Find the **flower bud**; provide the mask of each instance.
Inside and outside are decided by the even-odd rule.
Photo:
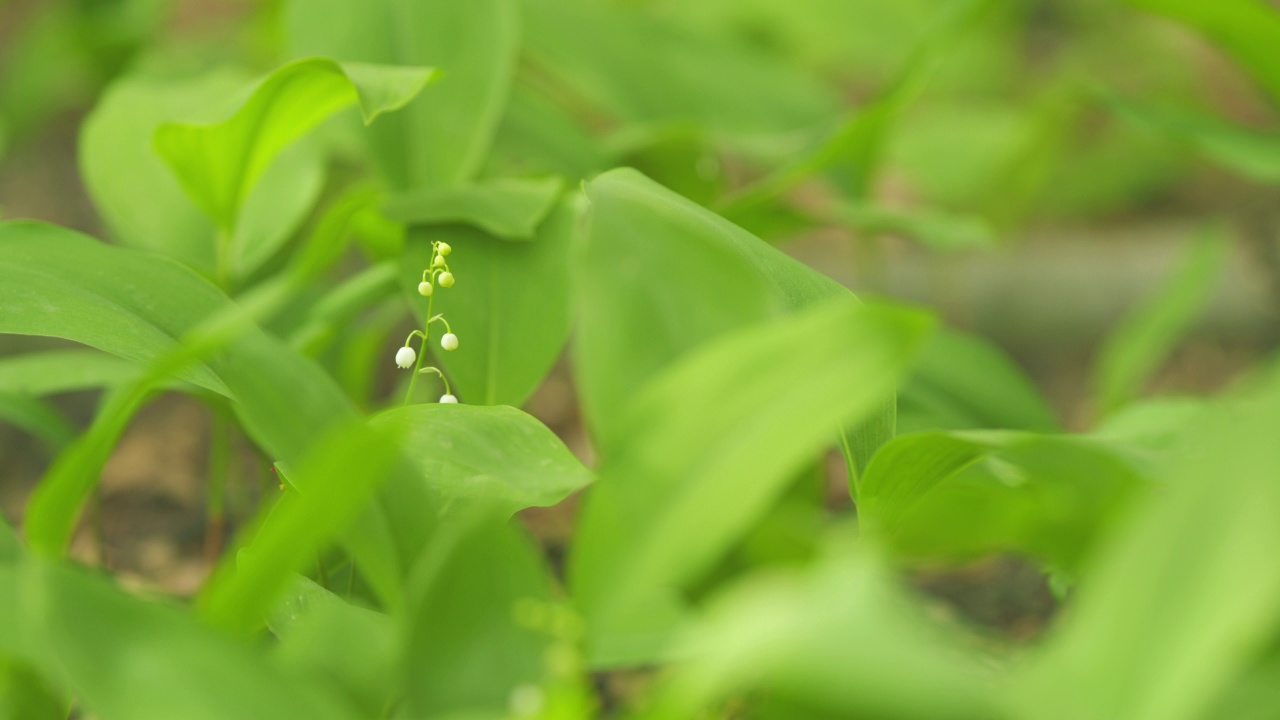
[[[416,363],[416,351],[410,347],[406,346],[399,349],[395,356],[396,365],[401,368],[410,368]]]
[[[447,271],[442,273],[438,276],[439,284],[445,288],[449,288],[453,286],[455,281],[454,276],[449,272]]]
[[[439,403],[444,404],[457,404],[458,402],[457,398],[451,394],[446,394],[440,397]]]
[[[437,247],[437,251],[439,255],[444,256],[448,256],[451,252],[451,247],[448,243],[440,242]]]
[[[441,347],[446,350],[449,351],[455,350],[459,344],[457,336],[450,332],[443,335],[441,339]]]
[[[433,262],[433,267],[438,268],[444,267],[446,265],[446,261],[442,255],[435,255]]]
[[[428,297],[432,295],[434,289],[432,284],[424,281],[418,285],[418,291],[421,296]]]

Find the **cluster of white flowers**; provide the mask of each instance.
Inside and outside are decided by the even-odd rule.
[[[455,279],[449,268],[446,258],[452,251],[451,245],[443,242],[432,242],[433,256],[429,267],[423,271],[422,280],[418,286],[418,292],[421,296],[429,298],[428,309],[428,319],[424,330],[413,330],[406,339],[403,347],[397,350],[394,361],[398,367],[406,369],[414,368],[419,361],[418,351],[410,346],[414,337],[421,337],[423,350],[429,337],[431,323],[442,322],[446,331],[440,341],[441,348],[446,351],[456,350],[459,345],[458,336],[452,332],[448,322],[442,314],[430,315],[432,302],[437,284],[446,289],[454,285]],[[458,400],[450,391],[447,377],[436,367],[423,367],[416,370],[417,373],[433,373],[439,376],[445,384],[445,393],[438,402],[446,404],[457,404]]]

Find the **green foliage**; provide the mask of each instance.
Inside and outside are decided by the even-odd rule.
[[[969,252],[1007,253],[1023,228],[1064,214],[1081,227],[1103,208],[1150,215],[1166,207],[1194,152],[1234,173],[1248,205],[1207,189],[1203,208],[1238,208],[1263,259],[1279,161],[1266,106],[1204,88],[1198,56],[1140,12],[1160,13],[1209,38],[1274,97],[1280,97],[1280,15],[1263,0],[1008,3],[983,0],[708,0],[699,3],[572,0],[313,0],[243,5],[225,23],[164,12],[162,0],[55,1],[36,9],[0,55],[1,187],[21,198],[30,167],[43,165],[42,126],[83,115],[77,152],[85,189],[111,244],[41,221],[0,221],[0,333],[55,338],[0,358],[0,421],[38,437],[52,452],[31,492],[6,486],[0,530],[0,718],[396,718],[538,720],[723,718],[953,720],[1104,718],[1215,720],[1275,717],[1280,666],[1280,463],[1271,439],[1280,423],[1280,374],[1258,369],[1221,396],[1143,398],[1143,388],[1193,324],[1228,267],[1228,239],[1214,232],[1192,243],[1182,265],[1108,335],[1091,378],[1099,422],[1083,434],[1070,393],[1053,386],[1054,407],[1017,362],[984,338],[939,325],[934,314],[999,323],[993,308],[947,303],[937,311],[857,298],[836,278],[852,276],[863,298],[896,293],[903,259],[965,300]],[[186,597],[166,597],[109,553],[81,568],[100,542],[87,513],[112,455],[140,409],[165,392],[192,396],[215,416],[208,439],[206,579]],[[1057,596],[1053,620],[974,630],[968,605],[930,583],[936,573],[984,584],[995,557],[1028,565]],[[814,258],[841,257],[853,240],[851,273]]]

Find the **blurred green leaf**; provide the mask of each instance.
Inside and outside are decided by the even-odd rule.
[[[683,30],[674,23],[664,22],[638,7],[571,0],[530,0],[523,2],[525,50],[538,64],[585,101],[627,121],[645,123],[691,119],[726,140],[746,135],[788,133],[811,128],[835,113],[838,102],[832,91],[810,75],[755,50]]]
[[[227,554],[201,595],[200,616],[215,626],[242,632],[255,631],[266,619],[269,611],[295,573],[318,552],[330,546],[356,519],[378,487],[401,459],[392,440],[361,423],[337,428],[326,437],[319,438],[312,453],[288,472],[293,485],[274,506],[261,513],[254,527],[241,533],[238,551]]]
[[[455,351],[435,353],[440,364],[455,384],[458,397],[465,403],[522,405],[538,386],[564,349],[571,323],[571,259],[583,209],[578,196],[566,196],[552,208],[550,215],[540,224],[533,242],[507,243],[476,229],[458,225],[415,228],[410,232],[401,261],[400,279],[420,320],[426,321],[428,302],[415,290],[432,259],[430,241],[446,241],[454,248],[448,261],[457,283],[449,289],[436,287],[433,311],[444,314],[461,342]]]
[[[1261,652],[1280,627],[1280,567],[1274,560],[1274,549],[1280,544],[1280,455],[1275,452],[1274,429],[1280,425],[1280,377],[1273,372],[1205,415],[1185,442],[1166,488],[1152,495],[1087,568],[1075,604],[1046,643],[1043,656],[1026,670],[1020,696],[1028,715],[1041,718],[1120,717],[1136,720],[1197,718],[1220,691]]]
[[[1003,689],[996,673],[981,669],[985,659],[927,620],[925,613],[894,587],[887,573],[864,549],[857,553],[830,550],[812,569],[787,575],[759,575],[725,589],[682,641],[688,661],[675,667],[656,694],[657,701],[639,716],[648,720],[701,717],[715,702],[746,691],[754,698],[783,699],[813,711],[815,718],[853,717],[934,720],[990,720],[1009,716],[999,691]]]
[[[1093,381],[1100,412],[1104,415],[1114,411],[1135,396],[1203,311],[1217,286],[1228,257],[1229,243],[1216,232],[1211,231],[1189,244],[1182,266],[1150,297],[1141,302],[1113,329],[1100,350]]]
[[[736,332],[709,343],[649,381],[625,409],[612,448],[601,469],[601,480],[589,495],[578,530],[569,572],[574,595],[590,622],[589,653],[596,663],[624,663],[648,660],[665,644],[679,608],[678,589],[704,572],[775,501],[803,464],[813,458],[835,427],[875,411],[892,390],[928,333],[929,318],[911,311],[866,307],[848,299],[824,304],[788,319]]]
[[[1105,95],[1106,103],[1123,117],[1139,125],[1171,136],[1189,144],[1208,159],[1258,182],[1274,184],[1280,182],[1280,140],[1275,133],[1256,130],[1235,124],[1218,117],[1172,108],[1158,106],[1112,95]]]
[[[177,609],[127,596],[101,579],[36,558],[27,558],[19,574],[18,615],[21,619],[23,651],[43,672],[62,683],[89,710],[105,720],[171,720],[175,718],[221,720],[227,717],[273,719],[301,715],[310,718],[339,720],[353,717],[323,685],[304,683],[267,662],[251,647],[203,628]]]
[[[537,682],[544,674],[544,661],[551,638],[544,631],[521,625],[519,610],[531,604],[545,609],[552,599],[548,575],[535,543],[502,516],[478,511],[442,530],[413,568],[408,628],[402,638],[405,650],[405,711],[412,717],[452,717],[449,713],[468,711],[491,717],[502,717],[509,710],[512,690],[519,685]]]
[[[275,660],[290,671],[303,674],[316,682],[340,689],[361,712],[363,717],[378,717],[394,699],[397,685],[396,669],[397,651],[396,626],[389,616],[350,604],[323,587],[301,576],[294,576],[282,601],[271,614],[270,627],[281,640],[274,653]]]
[[[121,358],[91,350],[71,349],[36,352],[0,358],[0,392],[12,393],[31,396],[41,396],[116,384],[137,375],[138,366]]]
[[[560,193],[562,184],[559,178],[552,177],[538,180],[498,179],[451,187],[423,187],[392,195],[385,203],[383,211],[390,219],[408,224],[429,225],[456,223],[471,225],[497,237],[512,240],[533,240],[538,227],[552,210]]]
[[[66,703],[56,696],[43,678],[29,665],[8,659],[0,655],[0,720],[65,720],[68,716],[68,709]]]
[[[899,393],[899,428],[902,433],[939,429],[1014,429],[1056,433],[1061,427],[1052,409],[1025,373],[996,347],[977,337],[943,327],[924,348],[909,380]]]
[[[1139,473],[1122,456],[1086,438],[1001,432],[931,433],[904,435],[887,444],[868,466],[858,497],[859,517],[865,529],[908,558],[966,559],[985,554],[1015,552],[1031,555],[1060,570],[1073,571],[1103,531],[1107,531],[1143,483]]]
[[[632,395],[653,375],[700,344],[729,331],[830,299],[853,296],[844,287],[779,251],[726,220],[664,188],[630,169],[606,172],[586,185],[591,207],[588,230],[577,281],[579,316],[573,363],[584,416],[601,450],[607,453],[614,442],[618,417]],[[853,479],[877,447],[894,435],[892,398],[863,425],[846,432],[842,443]]]
[[[439,84],[431,93],[371,130],[370,136],[376,160],[393,187],[398,189],[453,185],[472,179],[484,163],[508,95],[519,48],[519,6],[515,0],[474,0],[464,3],[433,0],[406,2],[395,0],[308,0],[291,2],[286,11],[286,27],[295,53],[322,55],[348,62],[435,66],[445,71]]]
[[[1231,55],[1272,97],[1276,102],[1280,102],[1280,62],[1275,55],[1275,48],[1280,45],[1280,16],[1275,7],[1264,0],[1216,0],[1212,2],[1197,0],[1126,0],[1129,4],[1140,9],[1160,14],[1186,24],[1202,33]]]
[[[19,394],[0,392],[0,422],[12,424],[40,439],[52,450],[59,451],[73,440],[76,434],[75,429],[63,415],[51,405],[37,398]]]
[[[527,507],[553,506],[592,482],[593,474],[574,457],[558,437],[534,418],[514,408],[430,403],[406,406],[382,413],[371,424],[386,429],[397,437],[406,454],[419,469],[422,480],[437,498],[436,506],[446,507],[456,501],[484,504],[510,514]]]
[[[215,226],[190,199],[153,148],[154,128],[168,121],[210,122],[230,114],[247,96],[252,84],[240,73],[219,71],[184,80],[162,80],[139,76],[126,77],[112,85],[82,125],[79,143],[79,166],[90,196],[115,237],[132,247],[165,253],[210,276],[215,270]],[[322,158],[313,145],[300,142],[281,154],[247,198],[231,241],[231,266],[237,278],[251,273],[287,240],[320,193],[324,172]]]
[[[234,231],[243,202],[277,155],[331,114],[357,103],[366,125],[384,112],[396,110],[411,101],[436,74],[431,68],[378,66],[352,63],[342,65],[322,57],[293,62],[276,70],[254,90],[253,95],[230,118],[210,126],[168,122],[155,129],[154,148],[169,165],[190,197],[208,214],[225,234]]]
[[[0,515],[0,564],[11,563],[17,561],[21,555],[21,544],[12,528],[4,517]]]
[[[846,204],[837,207],[832,213],[832,219],[859,232],[873,235],[898,234],[934,251],[947,252],[994,248],[1000,242],[993,225],[978,216],[932,210],[903,210],[870,204]]]
[[[268,451],[285,460],[300,459],[326,430],[355,415],[352,407],[332,381],[317,367],[253,327],[252,319],[278,305],[291,293],[289,276],[242,299],[242,305],[232,305],[216,288],[176,263],[152,254],[113,248],[66,230],[35,222],[0,223],[0,299],[9,311],[0,316],[0,332],[47,335],[75,340],[152,367],[128,389],[112,394],[89,433],[53,465],[32,500],[27,519],[28,537],[43,549],[57,551],[67,541],[78,510],[130,415],[145,399],[151,384],[173,374],[238,401],[234,406],[248,433]],[[218,347],[224,351],[200,364],[201,359]],[[185,337],[188,345],[178,346],[178,337]]]

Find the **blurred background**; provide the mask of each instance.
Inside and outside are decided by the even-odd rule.
[[[626,164],[726,216],[867,297],[881,296],[929,306],[955,327],[986,339],[1006,352],[1046,397],[1056,425],[1086,431],[1106,413],[1106,390],[1097,361],[1126,317],[1165,297],[1169,351],[1141,392],[1173,396],[1216,393],[1273,350],[1280,338],[1280,117],[1280,63],[1142,6],[1161,4],[1112,0],[697,0],[524,0],[518,70],[485,172],[495,175],[557,174],[578,179]],[[257,76],[291,58],[312,54],[291,28],[304,16],[324,18],[325,0],[0,0],[0,219],[33,217],[113,240],[113,226],[96,213],[84,175],[84,132],[121,103],[140,102],[139,88],[205,82],[215,72]],[[172,395],[152,404],[135,422],[105,472],[100,522],[106,548],[81,537],[77,553],[106,563],[128,579],[182,593],[194,592],[206,573],[202,484],[209,452],[209,412],[196,401]],[[989,582],[1028,571],[995,560],[956,574],[933,574],[919,581],[1016,635],[1034,632],[1050,601],[1033,570],[1027,582]],[[14,518],[53,452],[30,433],[0,423],[0,507]],[[527,407],[585,457],[590,457],[563,362]],[[377,407],[395,383],[389,362],[368,377],[337,349],[320,357],[366,407]],[[370,313],[331,347],[363,342],[380,359],[399,342],[408,314]],[[362,173],[335,130],[323,185],[328,193]],[[94,414],[96,393],[72,393],[54,399],[53,407],[71,428],[83,427]],[[57,346],[36,338],[0,337],[2,354]],[[921,429],[939,421],[904,403],[901,430]],[[551,515],[528,518],[545,536],[567,533],[567,520]],[[261,470],[246,452],[243,477],[259,478]],[[1257,0],[1255,12],[1280,16],[1274,5]]]

